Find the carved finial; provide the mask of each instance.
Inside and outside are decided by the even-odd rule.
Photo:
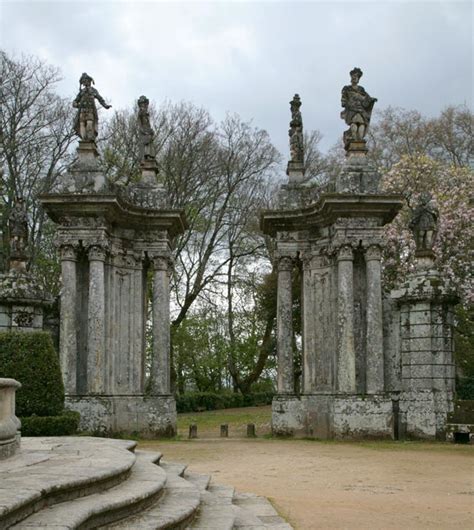
[[[139,139],[139,156],[141,164],[147,160],[155,160],[155,155],[153,147],[153,141],[155,133],[150,124],[149,103],[149,99],[143,95],[137,100],[138,108],[138,117]]]
[[[291,112],[292,117],[290,123],[289,135],[290,139],[290,158],[292,162],[296,162],[304,165],[303,127],[302,116],[300,111],[301,103],[300,95],[295,94],[290,104]]]
[[[97,90],[91,84],[95,84],[94,79],[86,73],[82,73],[79,82],[79,92],[73,103],[73,107],[78,109],[74,125],[74,130],[83,142],[94,142],[98,134],[98,115],[95,100],[97,100],[104,108],[108,109],[112,106],[107,104]]]
[[[347,153],[352,152],[367,152],[365,138],[369,125],[374,104],[378,99],[370,97],[363,87],[358,85],[359,81],[363,74],[362,70],[357,67],[350,71],[351,84],[343,87],[341,99],[341,104],[344,109],[341,113],[341,118],[344,119],[349,128],[343,135],[344,146]]]
[[[9,230],[10,258],[10,269],[21,270],[25,270],[28,257],[27,247],[28,239],[28,219],[25,202],[23,198],[19,196],[16,198],[8,218]]]
[[[437,209],[432,203],[432,195],[428,192],[422,192],[417,205],[413,211],[409,226],[413,233],[416,245],[416,256],[425,256],[433,254],[433,246],[436,238],[437,232],[439,213]]]

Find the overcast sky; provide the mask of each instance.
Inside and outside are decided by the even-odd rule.
[[[128,107],[143,93],[158,104],[165,99],[173,101],[187,100],[208,109],[216,120],[222,119],[227,111],[238,113],[241,117],[268,131],[275,145],[287,156],[287,132],[290,115],[288,103],[296,91],[301,97],[305,129],[319,129],[324,136],[322,147],[327,149],[340,139],[345,126],[339,116],[341,87],[349,82],[349,70],[358,65],[364,72],[361,83],[371,95],[378,98],[377,107],[398,106],[419,111],[427,115],[437,115],[446,105],[466,103],[472,107],[473,89],[473,10],[471,2],[419,2],[415,1],[249,2],[216,1],[212,2],[120,2],[88,0],[52,2],[0,0],[0,46],[8,52],[34,54],[61,68],[64,78],[57,89],[64,95],[75,97],[80,75],[84,70],[94,77],[99,91],[115,108]]]

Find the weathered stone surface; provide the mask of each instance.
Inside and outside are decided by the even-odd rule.
[[[60,357],[66,392],[71,408],[81,411],[82,419],[81,428],[92,432],[142,432],[145,436],[174,435],[176,428],[176,412],[170,402],[169,328],[169,277],[172,239],[186,227],[182,211],[144,209],[123,201],[119,196],[112,194],[85,194],[63,195],[51,194],[41,197],[47,212],[57,224],[56,242],[60,250],[62,271]],[[154,320],[154,356],[149,380],[146,379],[145,360],[145,326],[148,312],[147,285],[146,279],[149,272],[154,274],[154,293],[152,301]],[[154,267],[163,262],[164,267]]]
[[[303,411],[301,400],[295,396],[285,395],[276,395],[273,400],[272,405],[272,433],[275,435],[287,436],[296,434],[304,429],[304,409]]]
[[[176,435],[176,404],[173,396],[169,395],[155,396],[138,395],[122,396],[94,396],[67,396],[66,401],[67,408],[78,411],[81,415],[80,429],[84,431],[103,434],[112,433],[134,434],[139,433],[141,437],[149,438],[164,436],[168,437]]]
[[[284,256],[279,259],[278,266],[277,319],[277,343],[278,371],[277,386],[279,394],[294,394],[293,362],[293,352],[292,311],[292,276],[293,262],[292,258],[288,256]]]
[[[19,448],[20,444],[20,438],[19,431],[21,427],[20,421],[15,414],[15,396],[16,390],[20,388],[21,384],[17,380],[6,378],[0,378],[0,460],[13,456]]]

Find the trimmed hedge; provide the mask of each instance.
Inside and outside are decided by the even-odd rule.
[[[271,404],[274,394],[273,392],[263,392],[244,395],[237,393],[226,393],[196,392],[192,392],[182,395],[177,395],[176,400],[177,412],[198,412],[208,410],[216,410],[228,408],[235,408],[266,405]]]
[[[78,428],[80,419],[80,413],[73,411],[65,411],[62,415],[54,416],[39,416],[21,417],[21,430],[22,436],[62,436],[75,434]]]
[[[39,416],[60,416],[64,409],[64,388],[60,368],[58,355],[54,348],[50,334],[42,331],[32,332],[23,332],[9,331],[0,333],[0,372],[1,376],[15,379],[21,383],[22,387],[16,392],[16,415],[20,417]]]
[[[474,400],[474,378],[470,377],[464,378],[459,378],[456,383],[456,395],[458,399],[465,400]]]

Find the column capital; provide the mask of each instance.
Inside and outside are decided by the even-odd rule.
[[[150,255],[150,260],[153,266],[153,269],[156,271],[160,270],[165,271],[169,271],[171,270],[173,266],[173,262],[171,258],[167,256],[153,255],[151,257]]]
[[[354,258],[353,253],[353,249],[351,245],[347,244],[343,244],[337,248],[337,260],[340,261],[353,261]]]
[[[88,248],[87,250],[89,259],[89,261],[105,261],[107,253],[107,249],[100,245],[96,244],[91,244]]]
[[[290,271],[293,269],[294,263],[294,259],[290,256],[279,256],[277,259],[277,263],[278,271]]]
[[[371,260],[379,261],[381,260],[382,250],[379,244],[370,244],[367,248],[365,254],[365,260],[368,261],[373,261]]]
[[[69,244],[61,244],[59,247],[60,260],[63,261],[73,261],[73,262],[77,261],[78,257],[77,255],[78,251],[78,247],[77,245]]]

